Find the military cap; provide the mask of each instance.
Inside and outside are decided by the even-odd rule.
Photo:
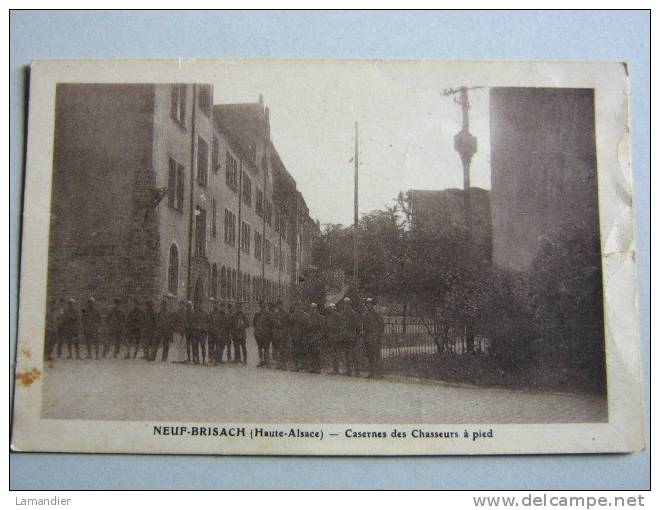
[[[313,302],[312,302],[310,306],[313,308],[316,308],[317,306],[317,304]]]
[[[370,303],[374,300],[370,297],[367,297],[366,302],[368,303]]]
[[[95,303],[95,299],[92,295],[92,297],[89,297],[88,302],[93,303]]]
[[[328,308],[332,309],[336,308],[336,305],[334,303],[330,303],[328,306]]]
[[[211,301],[212,303],[216,301],[214,297],[210,297],[209,299],[210,303]]]
[[[343,302],[346,303],[350,303],[351,301],[352,300],[348,297],[344,297]]]
[[[71,303],[75,303],[75,299],[73,298],[69,298],[68,302]]]

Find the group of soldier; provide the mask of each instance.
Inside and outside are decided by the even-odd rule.
[[[136,359],[142,350],[140,359],[155,361],[160,350],[162,362],[168,360],[171,346],[176,341],[185,351],[177,361],[201,365],[247,364],[247,329],[252,325],[258,349],[259,367],[320,373],[325,358],[331,358],[331,373],[338,374],[342,364],[346,375],[360,375],[359,362],[364,348],[368,362],[369,378],[379,375],[384,322],[373,299],[367,298],[363,313],[355,311],[349,298],[345,297],[338,306],[332,303],[322,310],[316,303],[294,305],[287,312],[280,301],[268,304],[262,301],[250,322],[240,302],[234,304],[218,302],[211,298],[211,310],[207,313],[202,305],[193,307],[191,302],[181,303],[177,309],[169,308],[167,299],[163,300],[157,311],[149,300],[143,306],[135,299],[132,308],[125,314],[119,300],[115,300],[114,307],[105,317],[106,339],[102,339],[102,318],[96,307],[94,298],[90,298],[84,308],[78,313],[75,300],[69,299],[68,303],[50,301],[47,314],[45,355],[47,359],[61,358],[65,344],[70,358],[80,359],[81,343],[85,346],[88,360],[106,358],[111,352],[114,359],[121,355],[122,346],[126,346],[125,359]]]

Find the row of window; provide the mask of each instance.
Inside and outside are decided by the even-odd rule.
[[[171,89],[170,106],[170,116],[184,127],[186,123],[186,84],[173,84]],[[199,134],[197,140],[197,180],[200,185],[208,186],[209,143]],[[226,183],[233,191],[238,192],[238,160],[226,151]],[[211,88],[206,85],[199,85],[198,103],[201,109],[210,117],[212,107]],[[249,207],[252,203],[252,181],[248,174],[243,171],[241,197]],[[218,138],[214,135],[212,140],[211,157],[211,169],[216,174],[220,167],[220,146]],[[266,216],[268,224],[271,226],[272,204],[266,202]],[[263,194],[259,189],[257,194],[261,193],[262,205],[257,205],[260,216],[263,215]],[[265,172],[267,168],[264,159],[261,164]]]
[[[173,119],[178,122],[181,126],[185,127],[186,123],[186,99],[187,89],[185,84],[173,84],[170,93],[170,114]],[[200,85],[198,88],[198,103],[200,108],[206,115],[210,117],[212,113],[212,104],[211,89],[209,85]]]
[[[274,253],[274,264],[276,268],[281,267],[283,271],[286,271],[286,258],[280,257],[279,250],[274,249],[272,242],[268,239],[264,239],[263,234],[259,231],[255,229],[254,236],[254,255],[256,259],[261,260],[263,255],[264,262],[269,265],[273,262],[273,251]],[[195,255],[200,256],[206,256],[206,235],[207,223],[206,210],[198,206],[195,210]],[[235,214],[228,209],[225,209],[224,222],[224,240],[226,244],[233,246],[236,244],[236,227],[237,219]],[[245,222],[241,222],[241,251],[246,254],[249,254],[251,249],[251,227],[249,223]],[[217,201],[212,198],[212,220],[211,235],[215,238],[217,234]]]
[[[211,270],[209,285],[209,297],[224,299],[246,301],[257,301],[262,300],[273,301],[284,296],[287,291],[287,286],[271,280],[263,279],[259,276],[251,276],[246,273],[237,272],[235,269],[227,268],[223,265],[218,274],[218,266],[214,263]],[[179,279],[179,254],[177,246],[172,243],[169,253],[168,276],[168,291],[174,295],[178,295]]]
[[[286,291],[286,285],[268,279],[264,279],[260,276],[252,276],[246,273],[238,272],[234,269],[227,268],[223,265],[218,273],[218,266],[214,263],[211,270],[209,285],[209,297],[216,299],[224,299],[245,301],[245,302],[262,300],[273,301],[283,296]]]

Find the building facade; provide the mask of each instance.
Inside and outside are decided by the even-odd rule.
[[[299,218],[297,183],[287,171],[270,139],[270,116],[260,97],[258,102],[238,105],[214,105],[212,86],[204,84],[59,84],[57,89],[48,280],[48,299],[86,299],[93,295],[101,308],[108,308],[115,298],[157,302],[169,294],[179,301],[205,303],[210,299],[246,302],[250,310],[260,299],[289,301],[296,284]]]

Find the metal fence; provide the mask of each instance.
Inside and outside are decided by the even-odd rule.
[[[382,347],[382,355],[384,359],[426,354],[449,353],[460,355],[468,353],[468,344],[466,331],[458,331],[450,329],[446,335],[440,335],[440,325],[428,322],[420,318],[401,316],[386,316]],[[475,335],[473,349],[475,353],[487,355],[490,349],[490,339],[480,335]]]

